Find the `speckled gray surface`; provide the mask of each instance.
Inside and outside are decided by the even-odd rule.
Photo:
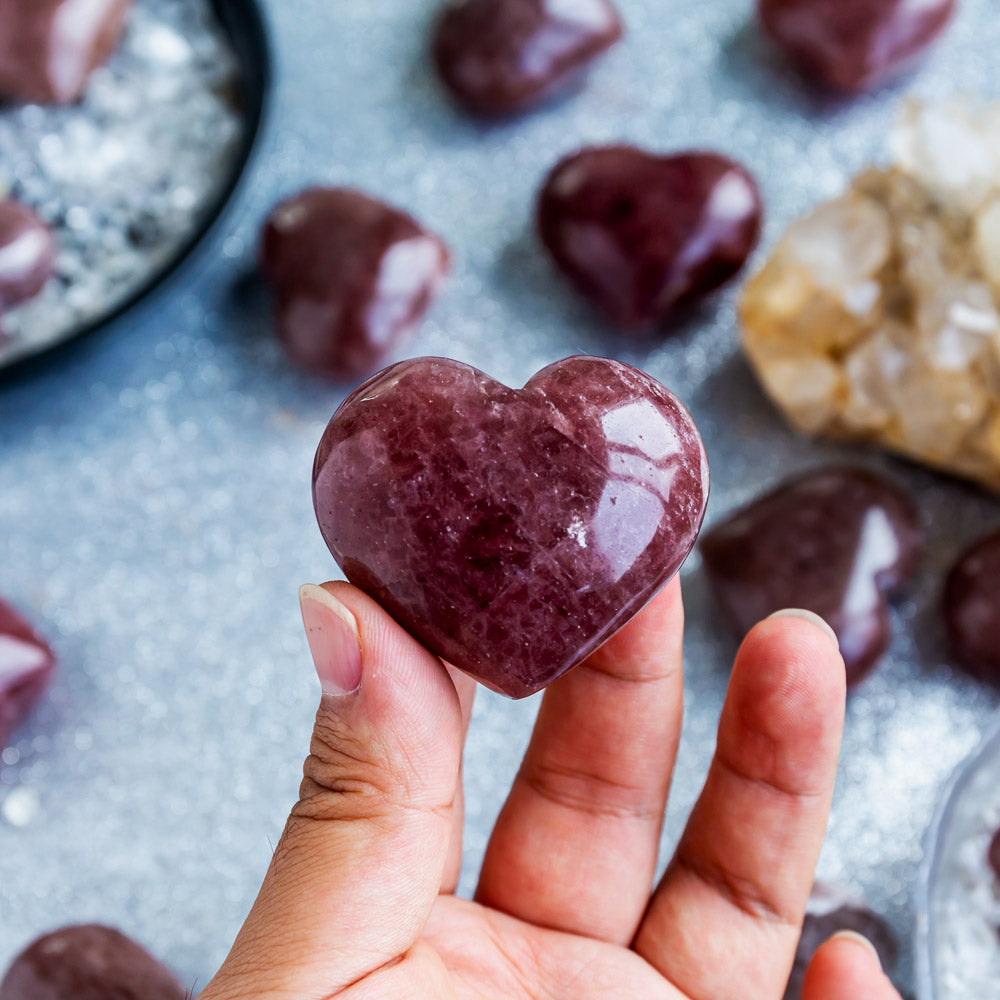
[[[770,208],[765,248],[795,214],[841,187],[849,174],[877,156],[900,94],[964,90],[998,96],[994,65],[1000,31],[992,0],[963,0],[961,15],[925,68],[903,86],[845,107],[818,100],[778,67],[752,27],[750,0],[621,0],[631,33],[579,97],[518,122],[488,128],[468,122],[449,107],[426,68],[423,52],[433,5],[396,0],[271,2],[278,85],[269,141],[219,241],[166,297],[0,390],[0,587],[53,639],[63,665],[57,685],[0,767],[0,796],[21,789],[0,828],[0,963],[40,930],[78,918],[110,921],[145,940],[190,983],[205,984],[249,907],[295,791],[318,693],[298,621],[296,585],[329,577],[334,568],[313,521],[308,487],[312,451],[342,392],[293,373],[270,338],[266,302],[250,280],[257,225],[272,200],[311,180],[350,181],[410,208],[453,243],[456,273],[409,353],[448,353],[516,384],[544,364],[574,352],[606,353],[642,365],[688,401],[706,437],[715,478],[710,517],[717,518],[785,473],[846,455],[883,467],[917,492],[932,539],[919,586],[897,616],[898,634],[888,661],[851,699],[841,780],[820,874],[863,890],[910,937],[910,885],[938,790],[950,770],[974,746],[996,707],[997,699],[948,669],[936,609],[941,573],[962,544],[1000,523],[1000,503],[984,494],[891,460],[805,441],[786,430],[738,358],[732,294],[723,295],[673,339],[638,347],[619,340],[566,291],[539,251],[529,229],[533,192],[557,156],[585,142],[626,138],[659,148],[714,147],[742,158],[758,174]],[[672,844],[706,769],[734,643],[723,633],[694,559],[685,570],[689,610],[686,731],[664,844]],[[535,706],[483,694],[478,703],[467,756],[468,822],[466,891],[527,736]]]

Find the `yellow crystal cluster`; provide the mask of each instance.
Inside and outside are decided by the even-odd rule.
[[[847,193],[792,224],[763,269],[747,284],[740,303],[745,352],[767,392],[795,426],[803,431],[871,442],[1000,491],[1000,105],[977,107],[957,102],[928,105],[908,103],[892,138],[894,166],[861,173]]]

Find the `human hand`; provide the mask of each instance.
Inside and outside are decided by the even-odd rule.
[[[835,641],[821,623],[797,613],[774,616],[752,630],[736,657],[708,778],[665,876],[653,891],[660,832],[681,728],[683,611],[677,579],[619,634],[545,693],[530,746],[486,852],[475,901],[457,899],[463,824],[461,758],[476,684],[426,651],[368,597],[344,582],[305,587],[300,595],[311,648],[324,689],[301,790],[254,907],[224,965],[202,995],[202,1000],[626,1000],[781,1000],[828,819],[844,718],[845,672]],[[818,951],[806,979],[803,1000],[900,1000],[863,939],[838,936]]]

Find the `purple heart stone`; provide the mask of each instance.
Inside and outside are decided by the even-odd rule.
[[[885,919],[873,911],[864,902],[838,886],[816,883],[809,901],[791,975],[783,1000],[800,1000],[806,972],[815,952],[838,931],[849,930],[860,934],[873,943],[885,971],[892,972],[898,960],[899,944],[894,932]]]
[[[915,572],[922,548],[922,531],[918,514],[911,500],[893,483],[866,470],[838,468],[809,473],[784,485],[729,517],[704,535],[700,547],[706,572],[722,609],[740,637],[773,612],[791,607],[807,609],[821,615],[836,631],[847,668],[848,684],[856,684],[870,671],[887,648],[891,635],[886,599]]]
[[[120,40],[132,0],[0,0],[0,96],[24,102],[71,103],[82,96],[91,72],[106,61]]]
[[[622,20],[610,0],[454,0],[446,5],[437,25],[433,41],[433,56],[441,79],[457,99],[467,110],[486,115],[508,115],[526,110],[579,85],[592,63],[623,36]]]
[[[55,244],[51,231],[34,212],[13,199],[0,200],[0,312],[35,296],[50,278],[54,270]]]
[[[314,503],[322,534],[348,579],[371,595],[428,648],[493,688],[516,698],[532,694],[574,666],[632,618],[676,572],[695,542],[704,514],[709,485],[707,461],[698,431],[682,403],[655,380],[625,363],[577,356],[545,368],[516,391],[463,363],[426,357],[393,365],[358,388],[333,416],[318,447],[313,476]]]
[[[189,995],[170,972],[139,945],[118,931],[99,925],[77,925],[63,928],[37,939],[15,959],[0,985],[0,1000],[142,1000],[184,1000]]]
[[[694,303],[731,279],[741,270],[759,238],[763,208],[754,178],[736,162],[713,153],[689,153],[660,157],[627,145],[587,148],[561,161],[550,174],[539,197],[538,226],[542,240],[557,265],[584,296],[624,330],[637,329],[665,320],[679,308]]]
[[[944,600],[945,619],[952,645],[963,667],[980,680],[1000,687],[1000,532],[984,539],[965,552],[950,572],[945,585]]]
[[[758,0],[759,17],[766,31],[788,55],[804,76],[824,86],[849,94],[869,90],[898,76],[941,34],[956,9],[954,0],[827,0]]]
[[[450,268],[448,247],[409,215],[355,190],[313,187],[279,204],[270,215],[263,232],[262,265],[276,292],[278,334],[292,360],[306,370],[339,380],[369,375],[416,328]]]
[[[20,724],[48,686],[55,669],[55,657],[49,646],[37,635],[28,622],[6,603],[0,600],[0,750],[7,745],[13,732]]]

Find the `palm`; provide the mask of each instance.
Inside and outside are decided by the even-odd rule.
[[[442,896],[435,906],[425,937],[432,950],[415,959],[411,972],[426,988],[414,993],[429,1000],[441,1000],[430,990],[439,980],[439,968],[422,967],[441,963],[449,976],[455,1000],[595,1000],[605,1000],[612,995],[618,1000],[681,1000],[682,996],[659,972],[631,949],[580,936],[539,928],[475,903]]]

